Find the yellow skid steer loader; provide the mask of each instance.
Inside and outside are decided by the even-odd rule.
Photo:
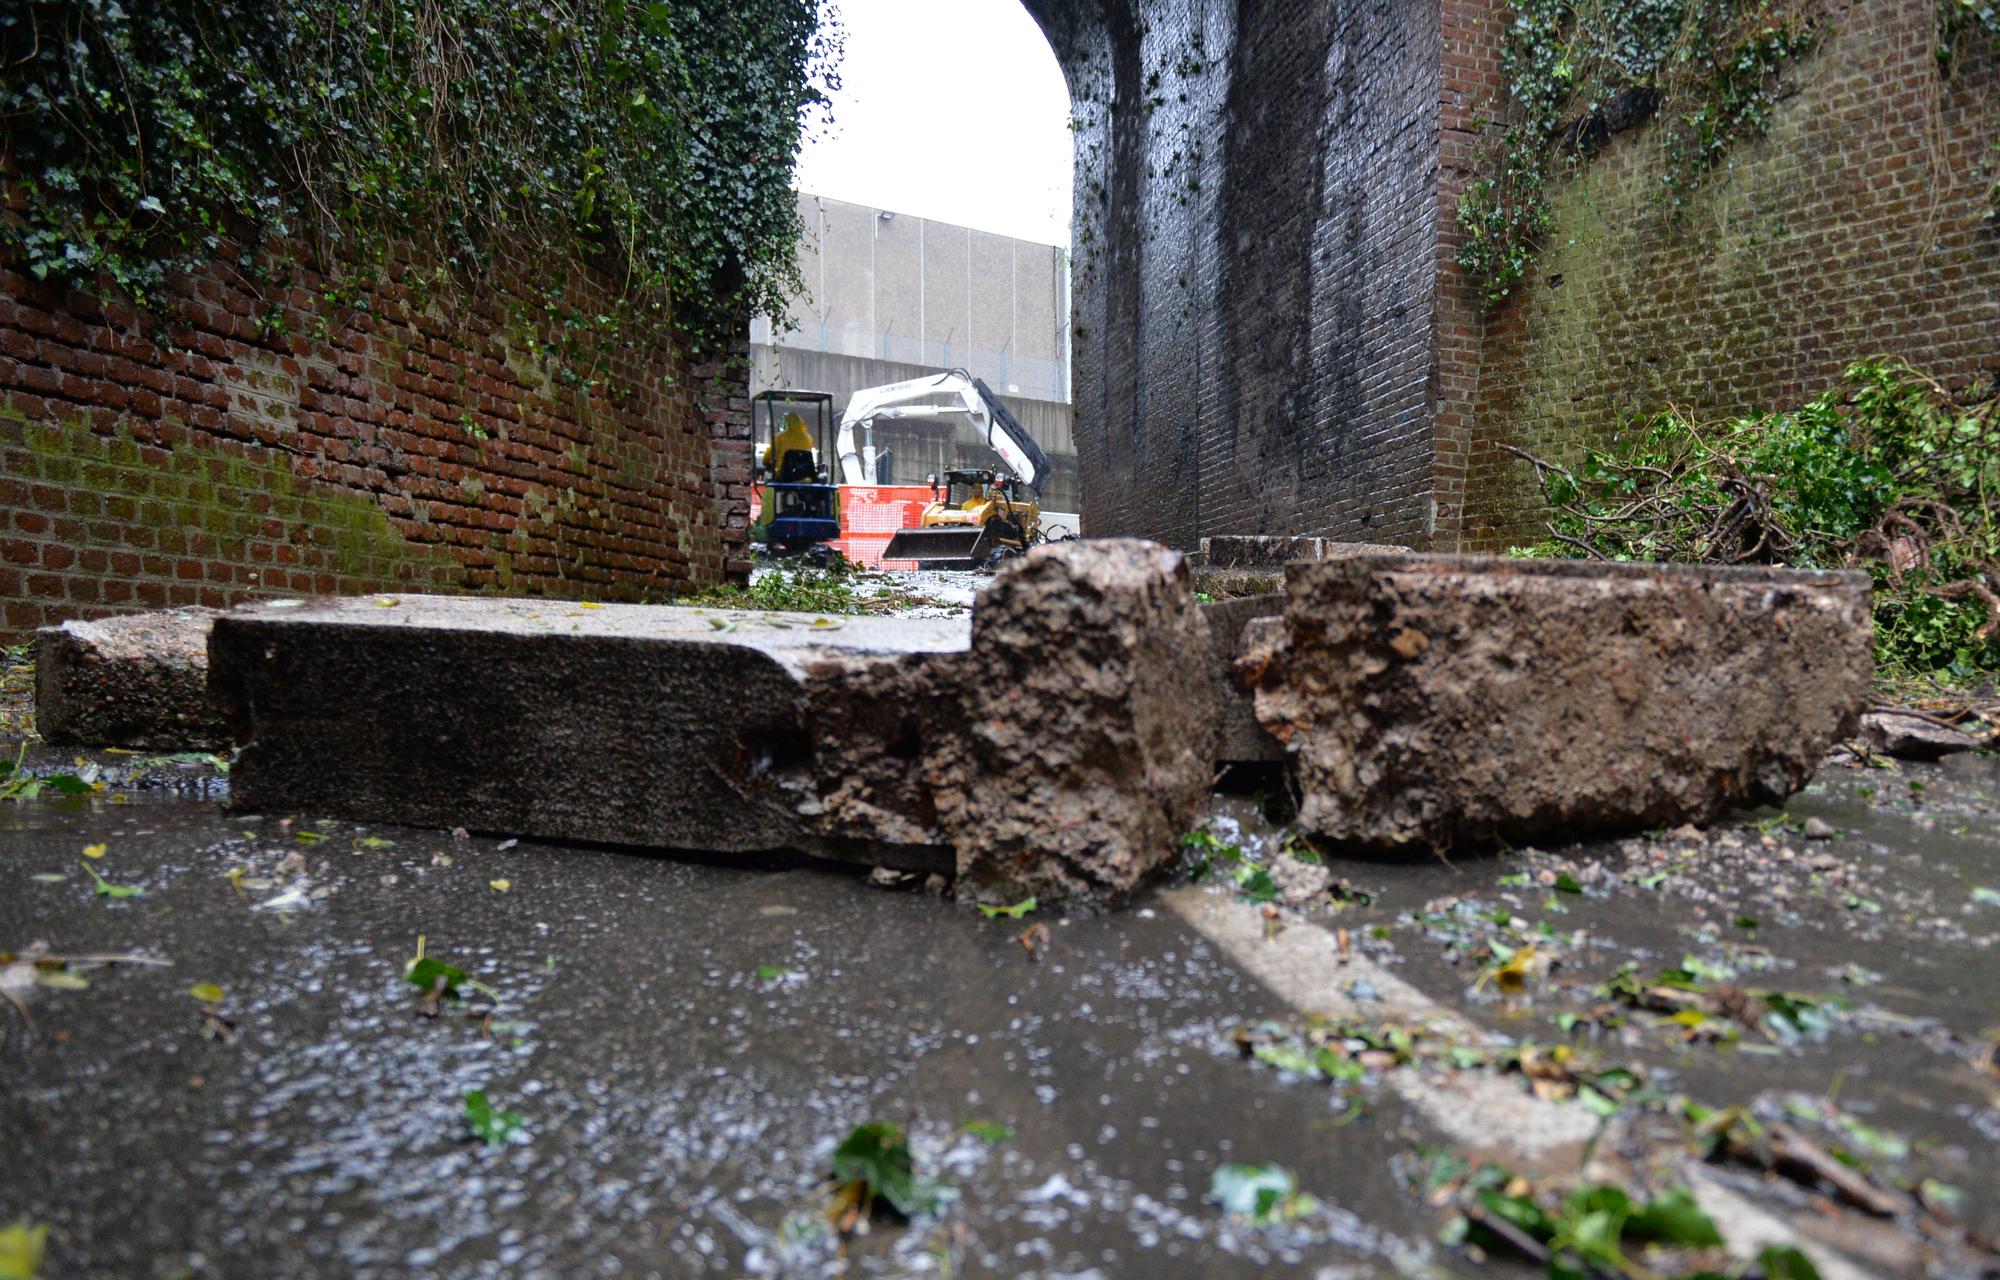
[[[900,530],[884,548],[884,560],[916,560],[922,569],[979,567],[998,555],[1019,554],[1041,539],[1039,504],[1015,500],[1016,481],[988,469],[962,469],[929,478],[935,496],[922,513],[919,526]]]

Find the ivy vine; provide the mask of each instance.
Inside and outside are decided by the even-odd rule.
[[[1552,165],[1562,159],[1585,160],[1615,133],[1658,117],[1668,169],[1661,177],[1661,197],[1678,210],[1737,141],[1767,129],[1785,64],[1816,47],[1821,20],[1818,0],[1512,0],[1514,17],[1503,37],[1501,56],[1506,88],[1505,120],[1489,175],[1474,182],[1460,197],[1457,216],[1465,237],[1456,260],[1479,283],[1490,305],[1503,301],[1522,277],[1538,245],[1556,230],[1546,191]]]
[[[1959,64],[1961,42],[1967,35],[1976,31],[1985,35],[1996,62],[2000,62],[2000,0],[1940,0],[1938,10],[1938,35],[1937,58],[1941,72],[1948,77],[1955,73]],[[2000,216],[2000,139],[1996,139],[1993,148],[1995,160],[1992,170],[1996,175],[1986,191],[1990,216]],[[1996,99],[2000,99],[2000,89],[1996,89]]]
[[[390,270],[440,281],[475,281],[503,255],[533,264],[545,291],[536,302],[556,333],[663,325],[700,346],[730,345],[745,314],[778,313],[796,282],[797,217],[790,185],[803,114],[825,103],[814,83],[830,84],[838,36],[821,27],[818,0],[146,0],[17,0],[0,10],[0,181],[0,249],[30,274],[94,293],[109,285],[147,306],[164,302],[167,280],[230,253],[244,270],[257,271],[258,249],[279,242],[311,246],[338,279],[361,286]],[[612,270],[623,285],[612,307],[584,314],[564,303],[563,281],[586,264]]]

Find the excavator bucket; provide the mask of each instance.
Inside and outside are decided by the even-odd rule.
[[[924,569],[977,567],[999,542],[991,525],[981,526],[940,526],[902,529],[889,541],[882,554],[884,560],[915,560]]]

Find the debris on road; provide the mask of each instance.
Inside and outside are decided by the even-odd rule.
[[[1103,541],[1045,545],[1001,570],[966,620],[847,617],[837,628],[803,616],[611,605],[586,611],[554,602],[404,596],[393,610],[363,600],[238,609],[215,624],[214,689],[244,733],[231,800],[239,809],[334,814],[348,818],[643,846],[760,854],[784,850],[920,873],[955,873],[960,894],[987,900],[1106,900],[1127,893],[1172,852],[1174,837],[1189,825],[1210,781],[1216,673],[1186,656],[1209,652],[1208,632],[1180,555],[1147,542]]]
[[[192,607],[89,621],[71,621],[39,631],[36,643],[36,722],[42,738],[51,745],[131,748],[158,751],[226,751],[229,731],[207,693],[207,643],[217,610]]]
[[[1301,793],[1300,827],[1317,840],[1382,849],[1438,849],[1705,819],[1739,806],[1779,801],[1804,784],[1827,749],[1850,731],[1867,698],[1870,666],[1866,579],[1862,575],[1430,556],[1366,556],[1292,564],[1284,614],[1248,624],[1239,669],[1255,689],[1256,719],[1285,747]]]
[[[1861,734],[1870,747],[1884,754],[1901,759],[1926,761],[1939,759],[1947,755],[1992,745],[1991,741],[1922,712],[1879,707],[1863,715],[1860,721]]]

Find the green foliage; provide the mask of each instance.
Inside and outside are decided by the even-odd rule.
[[[496,1111],[483,1090],[469,1090],[463,1096],[463,1112],[467,1127],[472,1136],[489,1147],[505,1146],[523,1127],[523,1117],[515,1111]]]
[[[1550,539],[1525,552],[1559,557],[1725,564],[1762,563],[1817,568],[1864,567],[1874,578],[1877,661],[1891,675],[1932,675],[1965,683],[2000,667],[2000,398],[1963,402],[1904,363],[1868,361],[1850,365],[1842,383],[1796,409],[1708,423],[1673,409],[1655,415],[1606,449],[1591,449],[1575,471],[1531,458],[1551,508]]]
[[[1941,71],[1950,76],[1957,69],[1961,43],[1967,34],[1976,31],[1985,35],[1993,57],[2000,61],[2000,0],[1938,0],[1938,31],[1937,57]],[[1988,189],[1989,216],[2000,216],[2000,138],[1994,142],[1993,180]]]
[[[1661,195],[1677,208],[1693,193],[1736,141],[1767,129],[1782,67],[1817,44],[1818,0],[1513,0],[1514,19],[1503,36],[1501,56],[1507,91],[1507,116],[1492,165],[1498,174],[1473,182],[1460,198],[1457,216],[1465,237],[1456,260],[1494,304],[1504,299],[1523,276],[1536,246],[1557,230],[1545,191],[1556,156],[1584,157],[1616,129],[1658,112],[1668,164]]]
[[[1033,895],[1011,905],[994,905],[978,904],[978,910],[988,919],[1004,917],[1018,921],[1037,908],[1037,900]]]
[[[833,1179],[840,1186],[842,1198],[859,1207],[862,1214],[873,1201],[880,1200],[905,1218],[935,1212],[949,1197],[948,1190],[930,1179],[917,1176],[908,1139],[901,1127],[891,1122],[872,1122],[856,1126],[833,1153]]]
[[[1652,1246],[1675,1250],[1712,1250],[1724,1245],[1720,1231],[1687,1191],[1677,1188],[1638,1203],[1625,1190],[1606,1184],[1583,1184],[1559,1198],[1537,1194],[1525,1181],[1491,1164],[1477,1170],[1445,1169],[1432,1176],[1457,1181],[1465,1211],[1448,1225],[1443,1237],[1448,1244],[1526,1252],[1543,1261],[1551,1280],[1576,1280],[1589,1275],[1630,1276],[1662,1274],[1635,1261],[1630,1252]],[[1769,1269],[1792,1262],[1766,1255],[1734,1275],[1779,1274]],[[1719,1273],[1703,1271],[1696,1274],[1720,1278]]]
[[[821,100],[810,80],[835,52],[818,32],[815,0],[587,0],[534,6],[487,0],[25,0],[0,12],[0,140],[20,215],[0,221],[0,243],[32,274],[94,293],[106,283],[148,305],[158,301],[168,276],[228,256],[254,280],[266,236],[308,240],[350,286],[392,271],[418,287],[474,279],[502,253],[532,264],[546,286],[544,317],[562,330],[676,324],[698,341],[733,337],[743,315],[774,308],[792,280],[797,223],[790,178],[803,112]],[[583,314],[564,303],[566,280],[588,262],[608,266],[625,285],[614,314]],[[354,301],[343,284],[326,301]]]
[[[679,605],[723,609],[853,615],[863,612],[862,603],[844,576],[834,571],[804,568],[774,571],[758,578],[748,588],[725,584],[674,600]]]

